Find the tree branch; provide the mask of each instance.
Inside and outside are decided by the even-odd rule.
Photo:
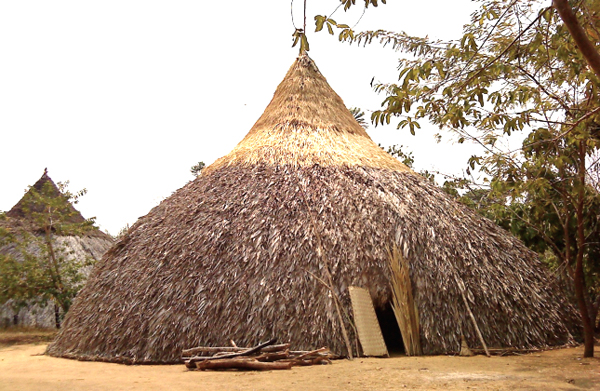
[[[540,12],[536,18],[523,30],[522,30],[514,40],[499,54],[481,68],[474,74],[465,81],[459,88],[458,93],[462,92],[462,91],[473,79],[481,74],[485,70],[507,53],[521,38],[524,34],[526,32],[540,20],[540,18],[552,7],[548,7]]]

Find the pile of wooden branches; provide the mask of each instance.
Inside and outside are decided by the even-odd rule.
[[[200,370],[215,369],[241,369],[264,370],[289,369],[294,366],[303,366],[321,364],[330,364],[334,356],[326,347],[311,351],[290,351],[290,343],[282,344],[275,344],[277,340],[273,339],[269,341],[250,348],[244,348],[235,346],[229,347],[199,347],[183,350],[182,357],[187,368]]]

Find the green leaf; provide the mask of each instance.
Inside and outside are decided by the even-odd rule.
[[[315,18],[316,23],[316,27],[315,32],[318,32],[322,30],[325,22],[326,20],[326,16],[320,15],[316,15]]]
[[[334,32],[331,24],[327,24],[328,31],[330,35],[334,35]]]
[[[310,50],[309,45],[307,38],[305,34],[302,34],[301,39],[301,43],[300,52],[307,52]]]
[[[294,39],[292,47],[295,47],[298,43],[300,41],[301,35],[300,30],[297,29],[293,34],[293,37]]]

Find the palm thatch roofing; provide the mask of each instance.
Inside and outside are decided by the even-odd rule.
[[[31,202],[33,192],[41,193],[44,188],[49,188],[48,197],[64,197],[58,187],[48,174],[47,169],[45,169],[43,174],[40,178],[29,190],[6,214],[7,219],[0,222],[3,226],[16,233],[20,230],[25,230],[35,234],[42,233],[43,229],[37,226],[32,220],[32,214],[41,213],[44,207],[42,203]],[[81,237],[87,238],[92,246],[89,251],[94,257],[99,259],[114,241],[110,236],[94,226]],[[67,203],[67,210],[62,211],[65,217],[64,223],[73,224],[83,223],[87,220],[75,208],[71,203]],[[72,242],[76,239],[67,237],[60,239]]]
[[[41,193],[44,186],[49,185],[50,190],[49,195],[52,197],[61,197],[62,195],[58,187],[48,175],[47,169],[45,169],[43,174],[40,178],[20,200],[6,213],[7,217],[21,220],[26,219],[29,214],[27,211],[28,208],[30,212],[35,212],[39,213],[43,211],[44,206],[41,204],[32,205],[28,202],[29,194],[32,190]],[[68,221],[75,223],[80,223],[85,221],[82,215],[70,204],[70,211]]]
[[[327,345],[340,356],[348,354],[334,300],[339,297],[343,323],[353,347],[356,337],[351,323],[349,285],[368,288],[376,308],[384,308],[391,300],[388,250],[396,243],[410,265],[410,274],[420,318],[420,339],[425,355],[459,351],[462,332],[471,346],[480,346],[454,277],[458,276],[465,284],[467,299],[487,344],[496,347],[536,347],[566,343],[571,337],[562,317],[565,308],[535,253],[499,227],[460,204],[379,148],[359,125],[309,57],[304,53],[294,62],[261,117],[234,150],[204,170],[200,176],[171,195],[134,224],[125,237],[112,248],[98,264],[65,319],[64,326],[46,352],[53,356],[130,363],[178,363],[182,349],[197,345],[222,346],[233,340],[244,346],[275,337],[303,350]]]

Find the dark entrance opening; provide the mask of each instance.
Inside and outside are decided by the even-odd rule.
[[[387,303],[383,309],[379,308],[375,311],[388,352],[391,356],[405,354],[405,350],[400,329],[397,323],[396,318],[390,303]]]

